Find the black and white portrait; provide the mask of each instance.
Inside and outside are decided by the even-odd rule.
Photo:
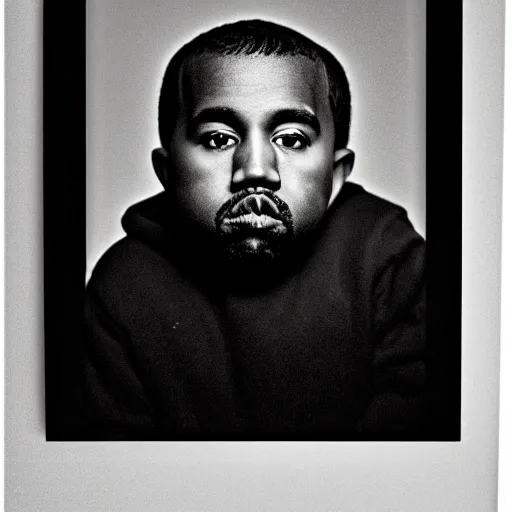
[[[92,2],[95,42],[87,59],[92,72],[89,78],[88,242],[83,405],[88,435],[98,439],[317,439],[421,439],[429,435],[425,319],[425,111],[424,10],[399,1],[372,8],[348,3],[340,22],[348,19],[357,39],[343,29],[322,30],[321,19],[253,17],[222,18],[191,25],[178,37],[160,20],[162,33],[155,44],[153,30],[145,34],[149,48],[135,42],[129,26],[130,7],[109,8]],[[101,38],[109,19],[118,19],[114,34]],[[378,30],[387,32],[387,40],[374,37]],[[364,31],[354,26],[364,18]]]
[[[6,506],[14,510],[453,510],[495,509],[498,447],[500,212],[504,1],[445,3],[410,0],[269,3],[204,1],[17,1],[6,6],[6,297],[5,392]]]

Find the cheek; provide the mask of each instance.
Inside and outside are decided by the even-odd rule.
[[[225,172],[228,163],[226,158],[214,158],[198,146],[190,143],[182,143],[172,148],[171,157],[175,168],[176,180],[177,185],[181,187],[189,186],[193,187],[207,183],[213,184],[221,180]]]
[[[183,145],[180,149],[174,149],[171,156],[175,169],[175,194],[179,207],[186,215],[205,227],[214,228],[214,221],[216,212],[229,197],[230,179],[229,163],[227,158],[212,158],[196,147]]]
[[[332,177],[333,161],[331,157],[320,151],[312,151],[302,159],[297,158],[295,162],[290,162],[284,166],[281,174],[282,184],[282,198],[289,204],[298,232],[314,228],[325,214],[332,187]]]

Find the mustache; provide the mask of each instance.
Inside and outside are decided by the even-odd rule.
[[[292,227],[292,217],[290,209],[286,202],[284,201],[271,190],[269,189],[258,189],[257,193],[255,189],[249,188],[237,192],[227,201],[221,206],[216,215],[215,223],[218,227],[223,220],[223,219],[230,216],[230,215],[237,205],[247,197],[251,195],[264,195],[277,207],[277,211],[274,216],[279,220],[281,220],[285,226]]]

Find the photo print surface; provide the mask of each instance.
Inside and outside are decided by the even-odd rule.
[[[344,2],[315,9],[279,4],[259,12],[249,5],[152,3],[141,12],[139,1],[113,2],[87,1],[86,90],[86,263],[82,337],[74,354],[77,372],[73,424],[74,437],[90,440],[456,440],[457,436],[457,381],[445,379],[454,358],[438,364],[439,348],[428,337],[426,227],[432,216],[427,210],[427,7],[425,2]],[[450,423],[441,427],[437,421],[451,405]],[[449,383],[450,403],[440,396]]]

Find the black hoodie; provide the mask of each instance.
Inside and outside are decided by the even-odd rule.
[[[84,410],[88,438],[137,440],[152,439],[421,439],[424,434],[425,342],[424,241],[413,229],[403,209],[366,192],[358,185],[346,183],[327,216],[312,245],[270,285],[248,290],[224,279],[207,254],[195,251],[183,259],[179,243],[168,226],[170,212],[165,192],[131,207],[122,219],[127,236],[110,248],[98,263],[87,286],[85,310],[86,336]]]

